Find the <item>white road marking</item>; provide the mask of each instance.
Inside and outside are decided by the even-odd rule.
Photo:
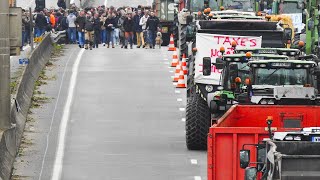
[[[174,77],[175,76],[171,76],[172,80]]]
[[[179,111],[185,111],[185,108],[179,108]]]
[[[177,98],[177,101],[180,102],[184,99],[181,98]]]
[[[174,67],[169,66],[168,68],[171,69],[172,68],[176,68]]]
[[[78,55],[72,68],[72,72],[70,80],[69,88],[65,106],[64,109],[63,115],[60,124],[59,133],[58,144],[54,165],[53,172],[51,180],[58,180],[61,178],[61,174],[62,170],[64,153],[65,139],[67,127],[70,115],[70,111],[72,103],[74,91],[77,79],[79,65],[83,54],[85,50],[83,49],[82,48]]]
[[[172,73],[175,71],[171,70],[168,72]]]
[[[182,93],[178,90],[175,90],[176,95],[177,94],[178,94]]]
[[[68,59],[65,65],[61,79],[61,81],[58,93],[56,100],[55,106],[53,112],[50,125],[49,130],[46,136],[46,147],[42,161],[42,164],[41,169],[39,175],[39,180],[41,180],[46,156],[47,154],[49,143],[49,137],[51,133],[54,119],[55,119],[56,112],[58,105],[59,100],[60,98],[61,92],[64,82],[65,73],[66,73],[69,62],[70,61],[73,54],[74,54],[75,50],[73,50]]]
[[[173,85],[176,86],[177,86],[178,83],[177,82],[173,82]]]
[[[165,58],[164,60],[167,61],[169,59]]]
[[[198,163],[196,159],[192,159],[190,160],[192,165],[193,163],[194,165],[198,164]]]
[[[186,121],[186,118],[182,118],[181,121],[184,122]]]
[[[164,62],[164,64],[168,65],[170,63],[168,62]]]
[[[194,180],[201,180],[201,177],[199,176],[194,176]]]
[[[107,6],[107,4],[108,0],[105,0],[104,5]]]

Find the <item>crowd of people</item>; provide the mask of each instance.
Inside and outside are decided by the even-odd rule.
[[[134,44],[138,48],[147,48],[154,49],[156,44],[156,35],[160,30],[160,22],[158,18],[152,10],[138,6],[137,8],[127,7],[116,8],[111,6],[111,7],[100,6],[96,8],[91,8],[79,9],[73,4],[70,9],[44,9],[42,10],[36,9],[33,16],[34,34],[35,38],[41,37],[46,32],[67,31],[67,43],[72,44],[77,44],[81,48],[90,49],[99,47],[99,45],[109,48],[114,48],[118,46],[125,49],[130,48],[132,49]],[[30,20],[27,12],[23,10],[23,16],[22,20],[23,28],[23,45],[26,43],[30,43]]]

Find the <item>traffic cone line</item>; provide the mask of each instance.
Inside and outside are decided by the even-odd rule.
[[[171,34],[170,39],[169,47],[168,51],[175,51],[174,43],[173,34]]]
[[[186,60],[186,56],[187,55],[183,54],[182,61],[181,65],[185,76],[187,73],[188,73],[186,65],[187,65]]]
[[[172,58],[171,67],[176,67],[178,63],[179,60],[178,59],[177,51],[175,47],[174,49],[174,52]]]
[[[176,87],[177,88],[186,88],[185,80],[183,70],[181,66],[180,73],[178,83]]]
[[[178,82],[178,81],[180,77],[181,66],[180,63],[176,66],[175,76],[174,74],[173,82]]]

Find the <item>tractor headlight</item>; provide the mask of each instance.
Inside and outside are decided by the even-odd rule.
[[[301,64],[297,64],[296,66],[297,68],[301,68],[303,66]]]
[[[213,86],[211,85],[206,85],[205,88],[207,92],[212,92],[213,90]]]
[[[260,68],[261,66],[262,68],[266,67],[266,64],[260,64]]]
[[[233,59],[229,58],[225,58],[226,61],[231,61]]]
[[[290,54],[292,56],[296,55],[296,52],[295,51],[291,51]]]
[[[272,99],[268,101],[268,104],[275,104],[275,101]]]
[[[306,68],[309,68],[310,66],[311,65],[307,64],[303,66]]]
[[[260,104],[264,105],[267,104],[267,100],[263,99],[260,101]]]

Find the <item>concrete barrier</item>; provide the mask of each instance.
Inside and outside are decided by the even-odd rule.
[[[29,108],[31,104],[31,99],[33,95],[35,83],[39,77],[40,73],[50,58],[51,53],[53,48],[51,39],[50,34],[46,34],[41,43],[31,53],[29,57],[29,63],[24,70],[23,75],[19,84],[17,92],[13,97],[15,99],[15,103],[13,103],[11,110],[11,114],[12,128],[6,130],[0,131],[0,138],[1,136],[0,145],[0,179],[9,180],[11,176],[13,163],[15,159],[18,150],[20,146],[24,130]]]

